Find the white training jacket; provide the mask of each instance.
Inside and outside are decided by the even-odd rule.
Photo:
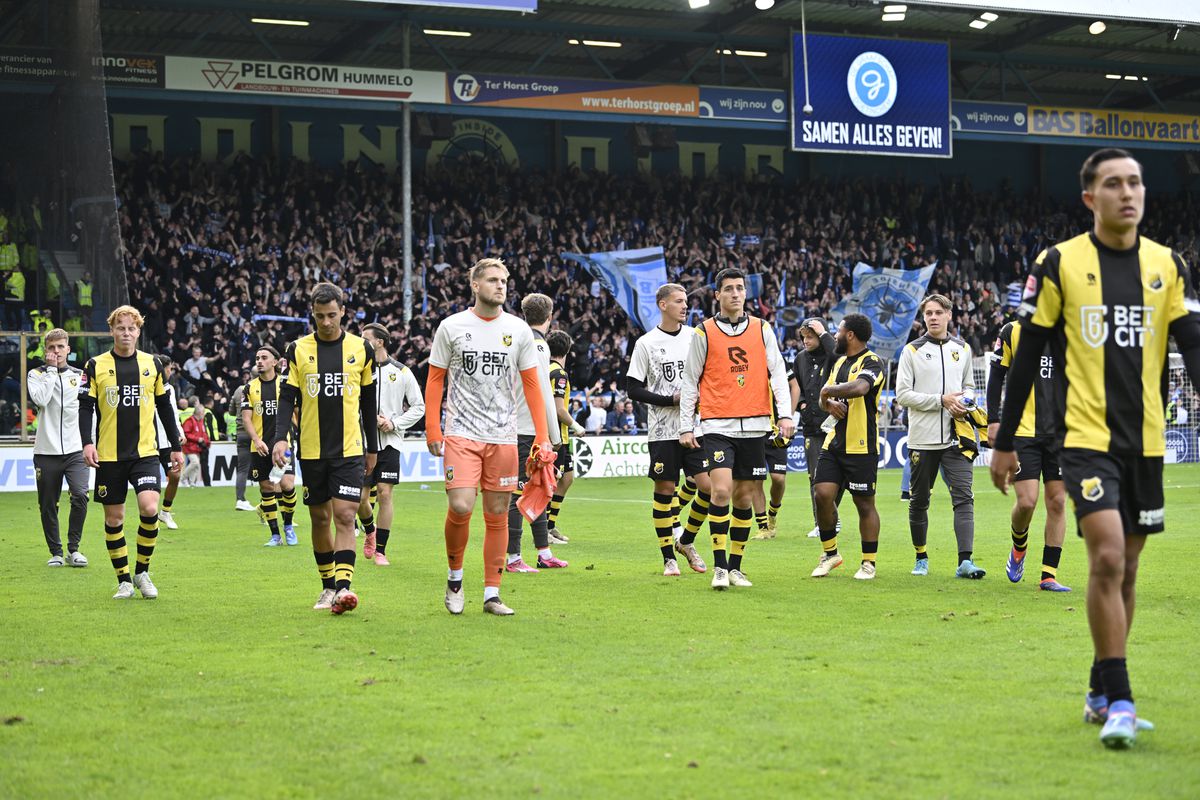
[[[908,435],[908,448],[935,450],[956,446],[957,440],[954,429],[954,420],[942,405],[941,399],[946,393],[964,392],[964,398],[976,398],[971,348],[962,339],[952,336],[939,340],[924,335],[904,346],[899,361],[896,389],[897,400],[909,410]]]
[[[684,370],[684,379],[680,388],[680,434],[693,431],[698,436],[717,434],[734,438],[751,438],[770,433],[773,428],[772,416],[701,420],[697,427],[694,421],[699,395],[698,386],[708,354],[708,340],[706,335],[697,335],[693,337]],[[762,331],[771,388],[775,399],[778,418],[791,418],[791,396],[787,374],[787,366],[781,354],[775,334],[770,325],[762,324]],[[730,335],[735,335],[746,330],[751,318],[746,315],[733,323],[719,316],[714,319],[721,330]],[[702,331],[702,326],[697,326],[697,331]]]
[[[404,432],[425,416],[425,404],[420,387],[412,371],[404,365],[390,359],[377,367],[375,378],[378,395],[378,414],[388,419],[395,428],[389,432],[379,431],[379,447],[380,451],[389,446],[399,450],[404,437]]]
[[[61,368],[43,365],[28,372],[28,389],[30,400],[39,408],[38,425],[33,453],[40,455],[64,455],[83,451],[79,426],[79,394],[86,391],[86,377],[82,371],[69,365]]]

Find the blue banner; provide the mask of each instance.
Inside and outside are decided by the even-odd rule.
[[[664,250],[661,246],[635,250],[614,251],[588,254],[562,253],[562,257],[579,263],[598,279],[607,291],[612,294],[626,314],[644,331],[652,330],[661,320],[655,298],[657,290],[667,282]]]
[[[1028,135],[1028,106],[1024,104],[982,102],[955,100],[952,107],[951,127],[953,131],[1018,135]]]
[[[949,51],[946,43],[818,35],[803,36],[793,32],[791,133],[793,150],[910,156],[951,157],[949,66]]]
[[[785,93],[777,90],[726,87],[700,86],[699,116],[703,118],[772,122],[784,123],[787,119]]]
[[[924,296],[936,264],[916,270],[907,270],[871,267],[860,262],[855,267],[853,274],[853,292],[841,300],[831,311],[831,318],[836,325],[846,314],[857,313],[867,316],[872,323],[873,333],[868,346],[884,361],[895,359],[907,340],[921,300]]]

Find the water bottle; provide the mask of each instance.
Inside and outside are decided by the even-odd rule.
[[[276,483],[280,481],[285,473],[293,454],[291,449],[287,449],[285,452],[285,463],[282,467],[277,465],[273,466],[269,474],[269,480],[274,483]]]

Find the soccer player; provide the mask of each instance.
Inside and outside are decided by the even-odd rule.
[[[779,431],[777,415],[773,414],[771,432],[765,445],[766,462],[770,483],[770,500],[769,504],[760,484],[755,499],[754,509],[758,532],[753,538],[757,540],[767,540],[775,538],[778,514],[781,508],[786,489],[786,482],[788,469],[787,456],[791,438],[783,436]],[[793,418],[800,396],[800,389],[791,365],[785,363],[789,390],[790,406]],[[776,405],[772,395],[772,409]]]
[[[948,486],[953,507],[954,527],[958,550],[956,578],[981,579],[987,572],[972,562],[974,533],[973,464],[959,448],[954,421],[965,418],[974,402],[975,387],[970,346],[963,340],[948,333],[952,307],[945,295],[931,294],[922,301],[920,309],[927,333],[903,347],[899,361],[896,393],[899,403],[909,409],[909,458],[912,465],[911,499],[908,508],[910,536],[917,555],[912,575],[928,575],[929,563],[927,549],[928,511],[932,487],[940,470]]]
[[[343,331],[344,297],[341,289],[324,281],[314,287],[309,299],[315,331],[289,344],[285,351],[286,377],[281,390],[272,453],[274,464],[285,467],[293,409],[299,408],[298,441],[304,485],[304,503],[309,507],[314,554],[323,588],[314,609],[329,609],[339,615],[356,608],[360,599],[351,589],[355,565],[354,516],[363,494],[364,477],[374,469],[378,447],[376,394],[373,381],[374,352],[361,337]]]
[[[836,337],[836,353],[840,356],[819,396],[820,408],[838,420],[823,442],[814,480],[817,500],[819,533],[823,552],[811,577],[824,577],[844,562],[837,548],[837,500],[845,489],[850,492],[858,513],[862,552],[861,566],[853,578],[863,580],[875,579],[880,521],[874,500],[878,467],[878,397],[885,378],[883,362],[867,346],[872,334],[872,322],[863,314],[847,314],[840,323]]]
[[[535,431],[531,409],[518,396],[518,484],[511,497],[508,515],[508,531],[509,537],[506,560],[506,571],[524,573],[537,572],[538,568],[551,569],[568,567],[568,562],[555,557],[550,547],[548,513],[544,512],[530,523],[537,552],[536,568],[525,563],[520,552],[523,527],[523,515],[517,506],[517,501],[523,493],[525,483],[529,478],[525,471],[526,461],[534,441]],[[521,300],[522,314],[532,333],[538,362],[538,374],[544,407],[539,407],[537,414],[544,417],[553,445],[561,444],[557,414],[550,384],[550,352],[545,340],[551,321],[553,306],[552,299],[543,294],[531,293]]]
[[[138,590],[144,599],[155,599],[159,594],[148,573],[158,531],[160,469],[154,420],[156,412],[163,419],[174,415],[155,357],[136,348],[144,320],[140,312],[127,304],[112,310],[107,319],[114,344],[111,350],[89,360],[84,369],[88,393],[80,399],[79,425],[85,463],[96,469],[94,500],[104,506],[106,546],[119,583],[113,599],[131,599]],[[134,487],[140,517],[134,576],[130,578],[127,546],[123,531],[128,486]],[[171,448],[170,463],[178,471],[183,462],[176,426],[168,425],[164,427]],[[97,436],[93,442],[93,419],[96,419]]]
[[[1164,531],[1163,458],[1165,448],[1163,383],[1169,336],[1174,336],[1193,384],[1200,385],[1200,307],[1191,288],[1188,268],[1176,253],[1138,234],[1146,200],[1141,165],[1124,150],[1106,147],[1085,159],[1080,174],[1083,204],[1094,214],[1092,230],[1045,250],[1037,258],[1017,314],[1023,329],[1011,368],[991,465],[992,482],[1004,492],[1018,471],[1015,436],[1047,342],[1061,365],[1065,389],[1064,440],[1060,466],[1088,554],[1087,612],[1095,652],[1083,719],[1104,724],[1099,739],[1110,748],[1131,747],[1140,726],[1126,665],[1127,641],[1134,613],[1138,563],[1148,535]]]
[[[821,409],[818,394],[827,381],[831,367],[836,360],[834,336],[828,332],[822,320],[811,317],[803,322],[800,329],[804,348],[796,355],[793,370],[802,391],[799,404],[801,432],[803,436],[814,526],[808,533],[808,538],[816,538],[820,535],[817,523],[817,506],[813,481],[825,434],[821,427],[827,416]],[[837,505],[841,506],[839,495]]]
[[[1030,523],[1039,500],[1039,478],[1044,482],[1046,515],[1041,573],[1038,588],[1043,591],[1068,592],[1072,590],[1056,581],[1065,535],[1065,492],[1059,460],[1061,444],[1057,422],[1063,414],[1054,355],[1046,347],[1040,359],[1034,392],[1025,406],[1015,438],[1019,467],[1013,482],[1016,498],[1011,514],[1012,546],[1006,567],[1006,575],[1015,584],[1023,578]],[[1021,336],[1022,324],[1018,321],[1011,321],[1002,326],[992,355],[987,391],[988,424],[988,442],[994,444],[999,425],[1003,387]]]
[[[167,480],[167,484],[160,503],[159,520],[171,531],[179,528],[173,517],[173,504],[179,487],[182,470],[174,468],[170,458],[171,454],[170,441],[164,426],[169,425],[175,426],[179,440],[183,441],[183,433],[177,414],[173,413],[168,417],[156,416],[156,429],[159,460]],[[173,373],[174,365],[170,358],[164,355],[157,355],[155,360],[163,378],[164,388],[173,410],[178,406],[174,386],[169,383]]]
[[[270,538],[264,546],[277,547],[285,542],[281,537],[277,500],[281,497],[280,483],[271,479],[273,465],[270,441],[276,433],[282,381],[278,372],[279,354],[275,347],[264,343],[255,352],[256,375],[245,388],[240,413],[241,425],[251,439],[251,458],[249,479],[258,483],[261,499],[260,509],[270,529]],[[287,545],[296,545],[298,541],[294,531],[286,532]]]
[[[627,374],[627,391],[630,398],[648,405],[647,429],[649,442],[650,467],[648,476],[653,482],[652,520],[663,560],[663,576],[680,576],[680,572],[675,553],[683,554],[693,572],[704,573],[708,568],[694,547],[694,540],[703,517],[694,529],[690,525],[677,542],[673,535],[674,512],[673,507],[680,472],[696,486],[696,503],[707,508],[712,489],[705,454],[702,449],[685,447],[680,440],[680,401],[684,378],[684,369],[697,331],[684,325],[688,311],[686,290],[680,284],[666,283],[656,291],[656,302],[660,312],[660,324],[636,341]]]
[[[444,319],[434,334],[426,392],[426,428],[429,453],[444,458],[448,507],[444,530],[449,567],[445,603],[448,612],[458,615],[464,611],[463,563],[477,491],[482,488],[485,525],[484,558],[485,582],[483,611],[503,617],[515,612],[501,600],[499,593],[508,539],[507,514],[511,493],[517,484],[517,420],[520,395],[531,410],[545,408],[535,340],[528,323],[502,310],[507,294],[508,269],[499,258],[481,258],[470,270],[470,285],[475,298],[474,307]],[[545,414],[532,414],[539,462],[549,463],[555,460]],[[443,395],[447,403],[444,436],[441,416]]]
[[[70,345],[69,336],[64,329],[56,328],[47,332],[44,338],[44,364],[28,372],[29,400],[40,409],[33,456],[43,532],[50,554],[49,567],[86,567],[89,561],[79,550],[86,515],[89,473],[83,457],[79,428],[80,394],[86,392],[84,373],[69,364]],[[70,494],[70,512],[67,535],[67,553],[64,559],[59,530],[58,506],[64,477]]]
[[[585,435],[585,429],[569,414],[566,405],[570,397],[571,388],[565,363],[573,345],[571,337],[563,331],[555,330],[546,334],[546,343],[551,356],[550,379],[562,444],[558,451],[555,464],[558,475],[558,483],[547,512],[548,538],[552,544],[565,544],[570,540],[557,529],[557,520],[565,497],[574,479],[573,461],[570,439],[572,435],[579,437]]]
[[[749,537],[753,499],[766,475],[764,441],[772,426],[772,405],[778,418],[779,433],[789,439],[795,432],[789,409],[789,395],[785,365],[773,331],[763,320],[745,314],[745,273],[735,268],[725,268],[715,276],[719,314],[697,326],[686,361],[680,395],[680,443],[691,449],[699,449],[694,418],[698,407],[712,490],[709,523],[715,559],[712,586],[715,590],[753,585],[741,571],[743,553]],[[731,542],[726,559],[726,539]],[[734,520],[730,523],[730,503]]]
[[[405,432],[425,416],[425,404],[418,382],[410,369],[391,358],[391,332],[380,323],[371,323],[363,328],[363,337],[374,350],[378,401],[377,418],[380,451],[372,478],[378,492],[378,513],[376,533],[370,551],[364,541],[364,558],[373,559],[377,566],[390,566],[386,553],[394,515],[393,486],[399,482],[400,466],[400,450]]]

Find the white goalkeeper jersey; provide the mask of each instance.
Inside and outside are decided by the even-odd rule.
[[[670,396],[681,391],[684,368],[692,340],[696,334],[694,327],[682,326],[676,334],[668,333],[657,327],[643,335],[636,341],[627,376],[643,382],[647,390],[656,394]],[[679,436],[680,415],[678,406],[660,406],[647,404],[648,413],[647,424],[650,441],[676,440]]]

